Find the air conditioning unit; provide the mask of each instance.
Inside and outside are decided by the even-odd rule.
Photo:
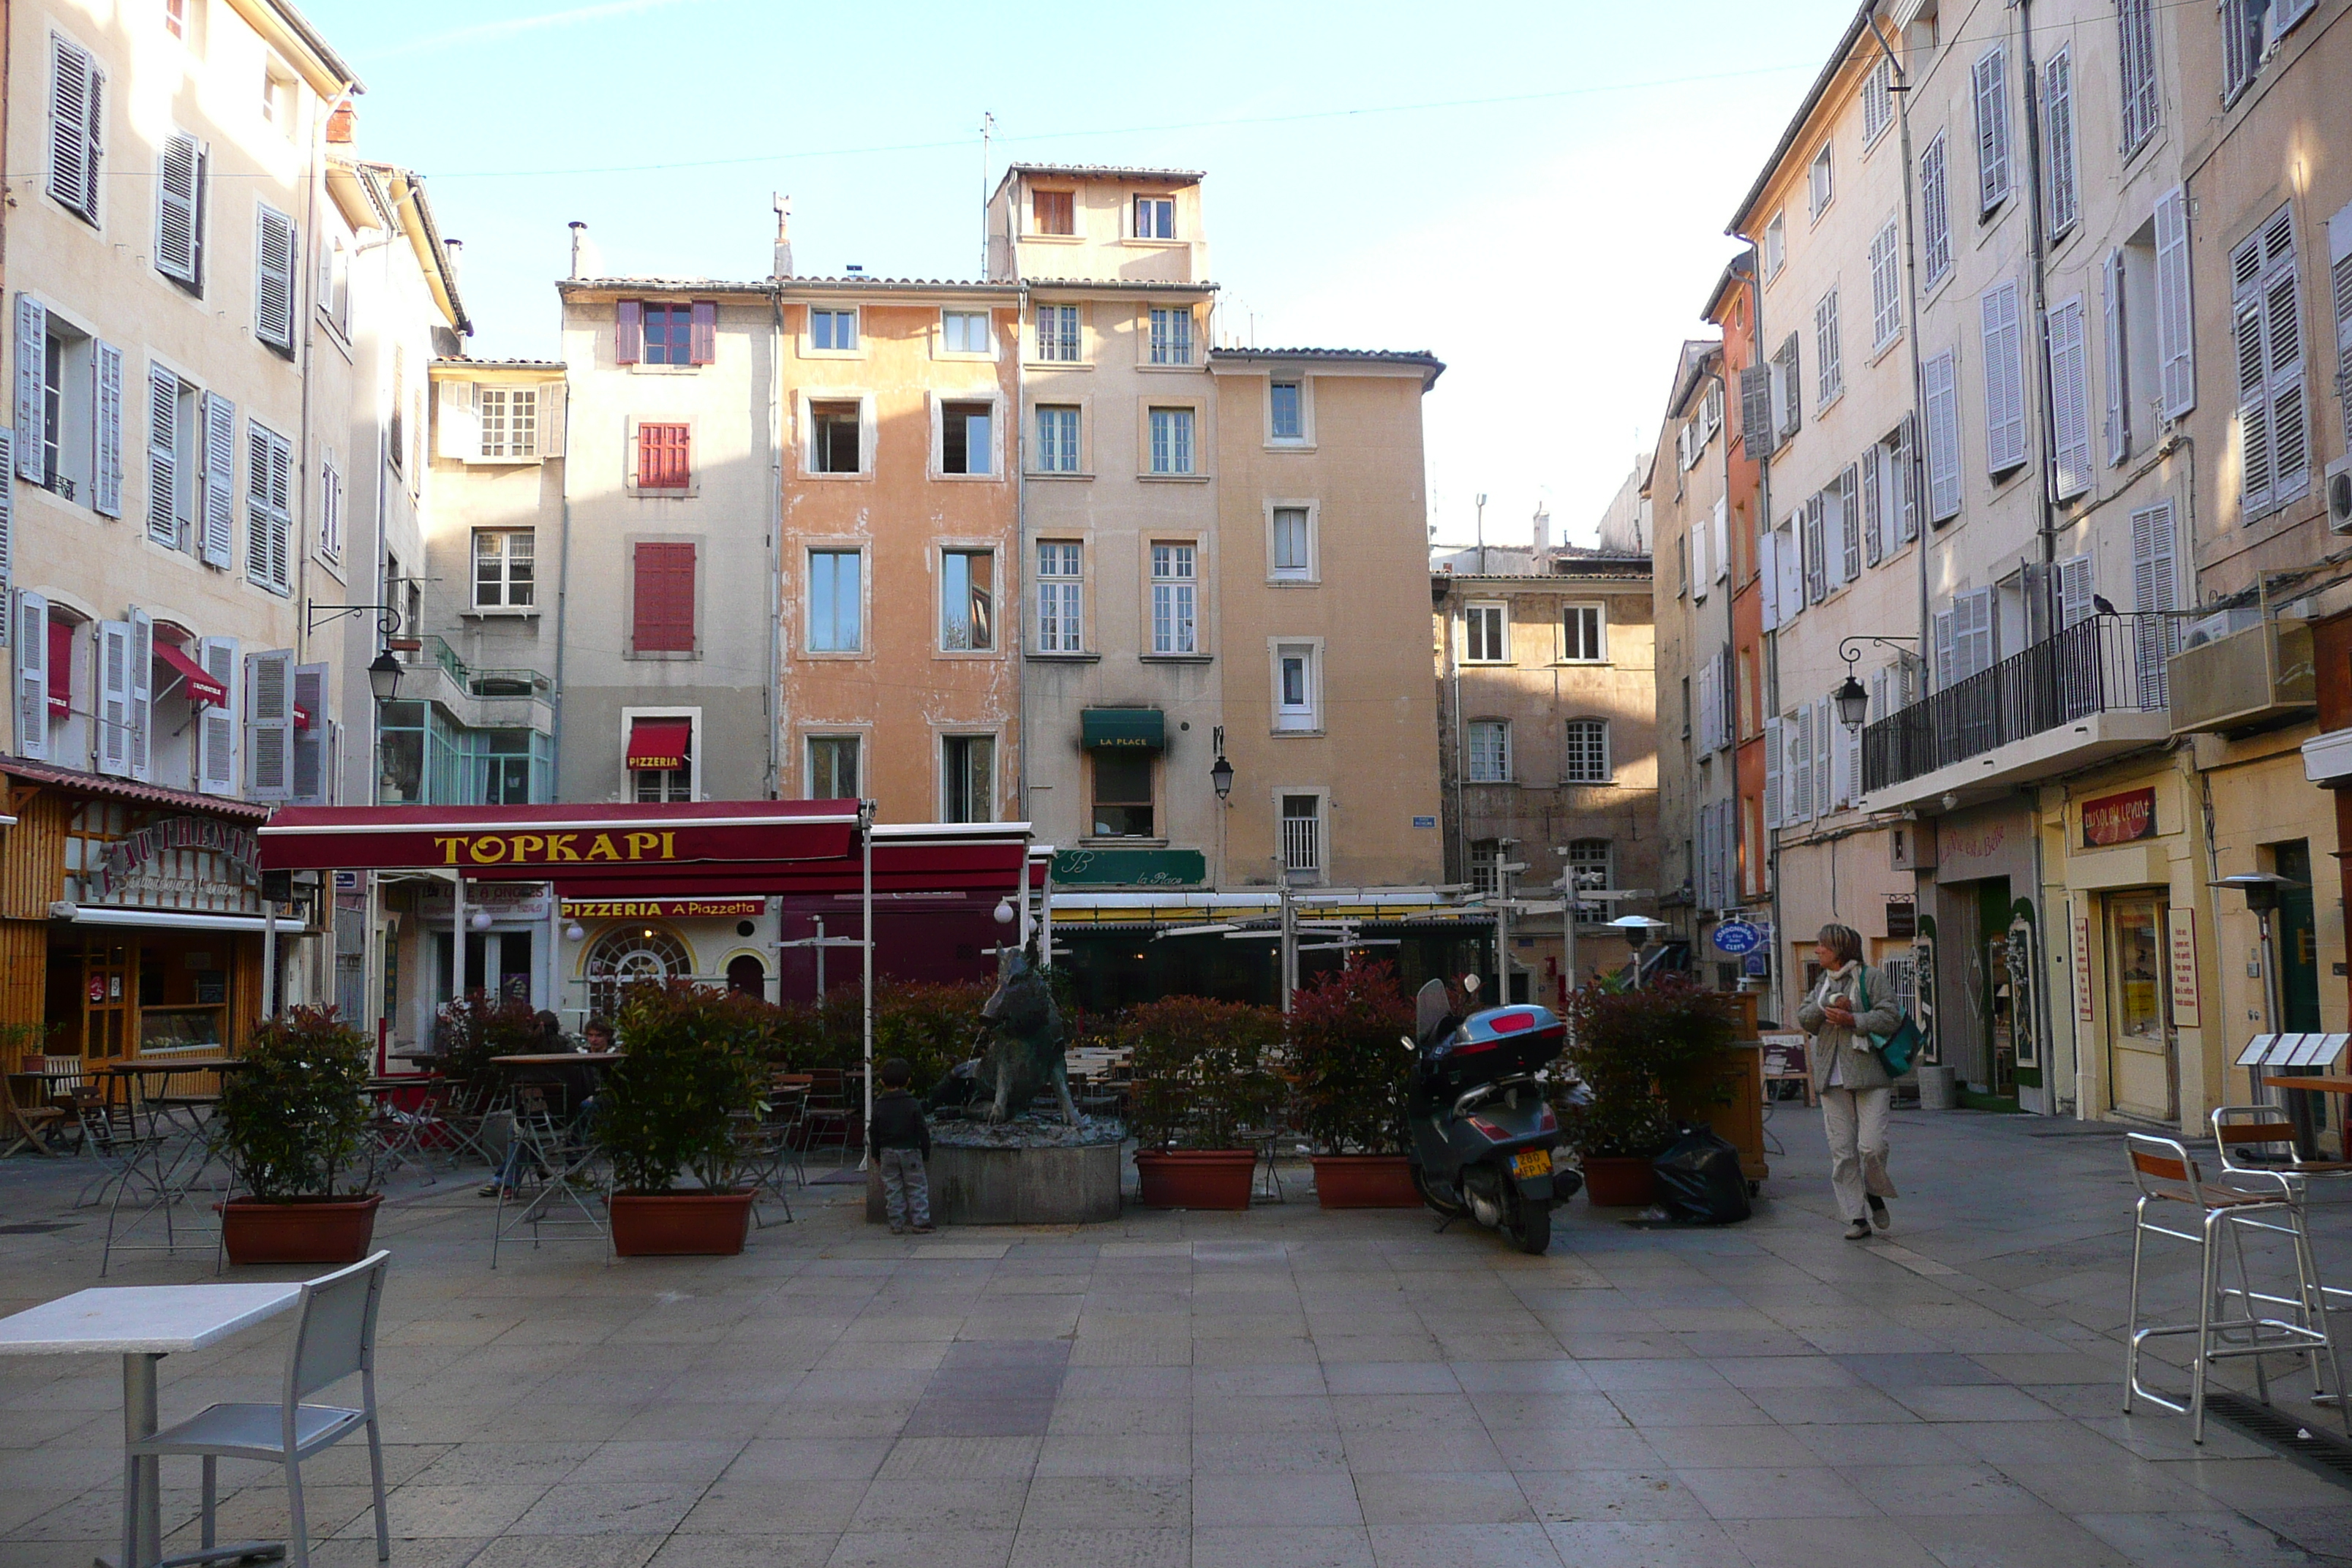
[[[2263,617],[2256,608],[2210,616],[2192,630],[2190,643],[2167,666],[2171,733],[2242,734],[2308,716],[2316,707],[2313,640],[2307,621]],[[2253,616],[2253,624],[2198,640],[2195,635],[2235,614]]]
[[[2216,613],[2197,621],[2190,626],[2183,641],[2183,649],[2193,648],[2230,637],[2261,624],[2263,618],[2260,605],[2243,605]]]
[[[2352,532],[2352,454],[2329,464],[2326,471],[2325,485],[2330,529],[2336,532]]]

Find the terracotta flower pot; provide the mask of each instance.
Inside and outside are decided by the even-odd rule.
[[[1412,1179],[1410,1160],[1404,1155],[1375,1154],[1317,1155],[1312,1158],[1318,1205],[1324,1208],[1420,1208],[1423,1201]]]
[[[1585,1156],[1580,1161],[1588,1200],[1595,1206],[1620,1207],[1643,1207],[1657,1201],[1654,1174],[1650,1158],[1638,1156]]]
[[[749,1190],[730,1193],[614,1194],[608,1202],[614,1251],[620,1256],[734,1256],[742,1252],[750,1227],[754,1193]]]
[[[1134,1157],[1139,1178],[1141,1205],[1149,1207],[1244,1210],[1249,1207],[1256,1153],[1249,1149],[1198,1151],[1139,1152]]]
[[[299,1197],[286,1201],[236,1196],[219,1205],[225,1252],[232,1264],[348,1264],[368,1256],[381,1194],[353,1197]]]

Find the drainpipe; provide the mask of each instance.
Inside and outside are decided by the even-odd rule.
[[[2023,68],[2031,304],[2038,420],[2042,441],[2041,553],[2044,573],[2042,598],[2045,629],[2056,627],[2055,537],[2057,520],[2054,402],[2048,352],[2046,265],[2039,81],[2032,45],[2031,0],[2017,0],[2020,57]]]
[[[554,652],[551,711],[551,743],[550,794],[554,800],[562,800],[562,770],[564,720],[566,635],[571,535],[571,511],[569,488],[568,427],[570,421],[567,365],[565,395],[566,450],[559,500],[560,522]]]
[[[1784,992],[1786,964],[1781,956],[1786,947],[1783,915],[1781,879],[1779,874],[1780,828],[1767,823],[1763,846],[1772,942],[1768,962],[1769,991],[1777,1018],[1788,1012],[1780,1003]],[[1759,676],[1765,713],[1776,715],[1780,711],[1777,658],[1779,631],[1777,627],[1762,636]],[[1764,263],[1759,245],[1756,251],[1756,267],[1749,283],[1751,338],[1751,355],[1759,354],[1767,339],[1763,312]],[[1769,455],[1755,458],[1759,472],[1757,527],[1762,531],[1772,528],[1769,480]],[[1768,400],[1767,420],[1772,417]]]
[[[769,654],[764,693],[768,737],[767,792],[770,798],[786,798],[787,792],[782,737],[784,724],[782,665],[784,646],[781,623],[783,563],[783,482],[782,469],[782,398],[783,328],[781,300],[782,285],[780,278],[768,289],[772,306],[771,374],[769,378],[768,437],[771,462],[769,537]]]
[[[1925,430],[1920,412],[1924,405],[1921,353],[1913,148],[1907,111],[1911,87],[1904,64],[1874,16],[1871,20],[1872,31],[1896,78],[1892,89],[1895,100],[1902,168],[1903,232],[1906,350],[1913,385],[1912,407],[1906,414],[1911,435],[1908,473],[1905,475],[1918,530],[1915,564],[1917,590],[1917,630],[1921,663],[1925,663],[1931,623],[1927,536],[1930,531],[1924,470]]]
[[[1017,561],[1010,565],[1027,565],[1029,537],[1026,526],[1026,484],[1023,444],[1025,429],[1025,365],[1020,344],[1023,322],[1027,319],[1030,303],[1025,278],[1016,279],[1013,362],[1015,368],[1015,397],[1004,447],[1006,467],[1015,489]],[[1023,594],[1018,616],[1011,618],[1021,630],[1020,645],[1012,651],[1012,674],[1015,688],[1019,753],[1017,776],[1023,818],[1034,822],[1030,792],[1031,705],[1026,700],[1024,669],[1025,652],[1034,628],[1029,625],[1030,595]],[[1220,864],[1210,885],[1216,886],[1223,874],[1221,841]],[[1013,251],[1008,216],[1008,255]],[[1004,574],[1008,581],[1017,580],[1013,570]],[[1050,947],[1050,926],[1045,942]],[[984,218],[983,251],[986,245]]]

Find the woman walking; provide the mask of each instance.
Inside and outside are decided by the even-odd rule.
[[[1808,1072],[1822,1109],[1824,1129],[1832,1158],[1832,1183],[1849,1240],[1864,1239],[1892,1224],[1885,1200],[1897,1195],[1886,1168],[1891,1077],[1870,1037],[1892,1035],[1900,1026],[1902,1015],[1884,971],[1864,964],[1861,936],[1850,927],[1833,923],[1820,928],[1815,950],[1822,973],[1798,1008],[1798,1021],[1809,1037]]]

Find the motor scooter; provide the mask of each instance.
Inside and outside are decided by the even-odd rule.
[[[1431,980],[1416,997],[1416,1039],[1402,1042],[1416,1056],[1407,1100],[1413,1183],[1427,1206],[1449,1220],[1468,1215],[1487,1227],[1501,1229],[1525,1253],[1543,1254],[1550,1243],[1550,1205],[1580,1189],[1580,1173],[1555,1167],[1553,1152],[1561,1141],[1561,1126],[1534,1074],[1562,1053],[1565,1023],[1548,1008],[1525,1003],[1475,1011],[1466,1019],[1454,1014],[1444,981]],[[1463,983],[1475,1000],[1479,980],[1473,974]]]

